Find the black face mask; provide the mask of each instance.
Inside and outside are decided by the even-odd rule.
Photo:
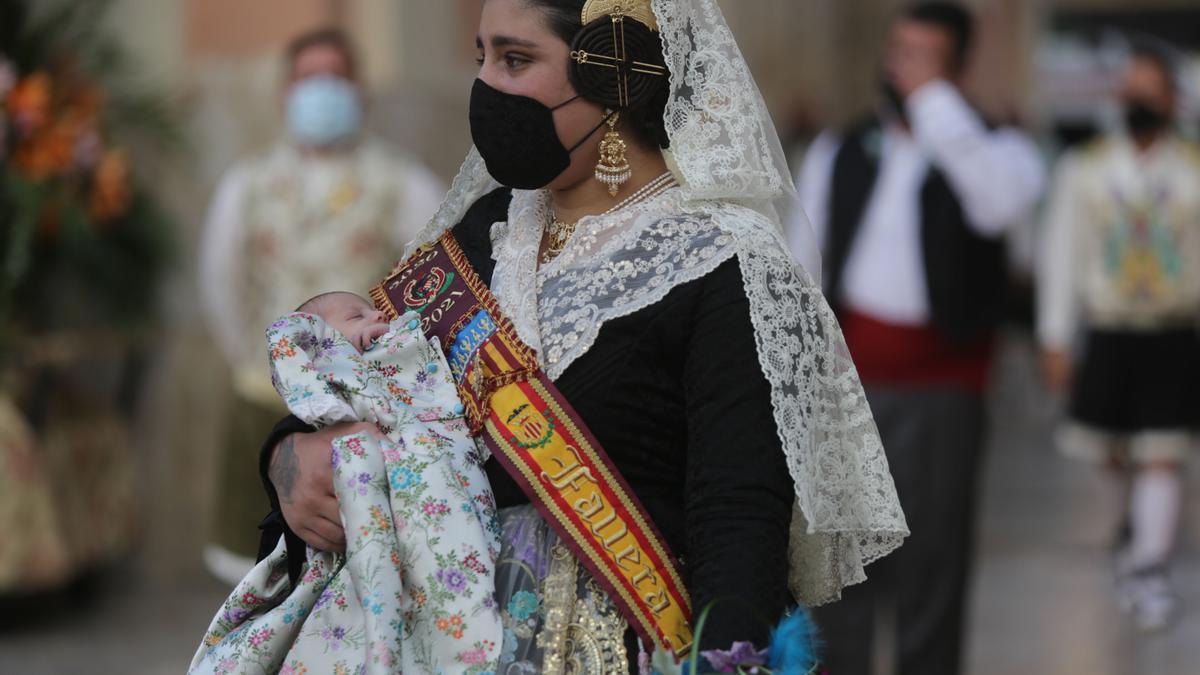
[[[1142,101],[1134,99],[1125,102],[1124,107],[1125,111],[1124,116],[1127,129],[1131,132],[1136,134],[1156,132],[1166,127],[1169,123],[1168,116],[1152,108]]]
[[[882,77],[880,84],[880,91],[883,97],[883,105],[885,113],[892,116],[895,120],[908,124],[907,115],[906,100],[891,81],[886,77]]]
[[[572,153],[605,124],[607,118],[569,150],[559,140],[552,113],[581,97],[577,95],[552,109],[531,98],[498,91],[478,78],[472,89],[469,115],[472,138],[493,178],[505,186],[517,189],[539,189],[549,184],[570,166]]]

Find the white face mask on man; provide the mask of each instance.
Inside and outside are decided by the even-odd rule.
[[[357,134],[362,123],[362,107],[356,87],[344,78],[328,75],[319,75],[307,78],[293,85],[288,95],[286,103],[286,120],[290,136],[294,142],[306,147],[325,148],[344,143],[350,140]]]

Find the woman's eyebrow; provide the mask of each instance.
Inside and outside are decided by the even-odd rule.
[[[538,47],[538,43],[531,41],[511,36],[497,35],[492,37],[491,44],[494,48],[498,48],[514,46],[529,48],[534,48]]]

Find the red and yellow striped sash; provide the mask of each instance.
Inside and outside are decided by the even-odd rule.
[[[470,425],[580,561],[604,587],[646,644],[656,644],[680,656],[692,643],[690,602],[675,560],[645,510],[581,418],[539,367],[534,352],[519,339],[510,321],[501,314],[496,299],[471,267],[451,232],[417,252],[371,293],[376,306],[394,319],[408,311],[419,311],[425,336],[438,339],[447,357]]]

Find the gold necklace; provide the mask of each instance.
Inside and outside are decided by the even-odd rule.
[[[543,256],[543,262],[548,262],[561,254],[570,238],[574,233],[578,223],[570,223],[558,220],[557,218],[552,217],[551,222],[547,229],[547,245],[546,250]]]
[[[542,256],[542,263],[546,264],[553,260],[565,250],[566,245],[577,229],[578,222],[570,223],[559,220],[551,213],[550,222],[546,229],[547,242],[545,251]],[[667,172],[652,181],[623,201],[600,215],[608,215],[627,207],[653,199],[667,190],[677,185],[672,174]]]

